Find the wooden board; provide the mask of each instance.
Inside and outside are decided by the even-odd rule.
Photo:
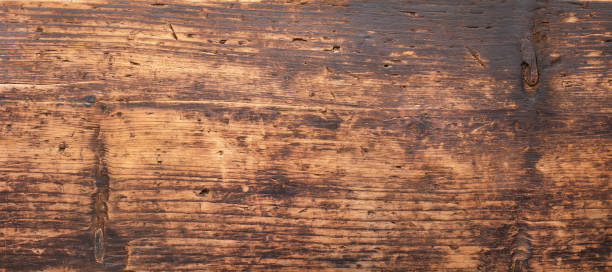
[[[355,0],[301,1],[209,1],[183,0],[161,1],[93,0],[35,1],[0,1],[0,119],[1,271],[10,271],[432,271],[611,271],[612,73],[612,1],[359,1]]]

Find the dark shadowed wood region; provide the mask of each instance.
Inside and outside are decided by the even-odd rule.
[[[0,271],[552,271],[612,271],[612,205],[610,179],[612,167],[612,1],[512,0],[469,1],[447,0],[294,0],[155,0],[0,0]]]

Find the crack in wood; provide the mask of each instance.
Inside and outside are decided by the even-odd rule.
[[[527,32],[520,41],[521,74],[524,91],[528,90],[533,91],[527,95],[535,97],[533,101],[524,105],[528,113],[528,117],[532,123],[529,128],[520,132],[522,134],[524,142],[527,146],[524,150],[523,156],[524,178],[525,184],[523,185],[527,188],[537,186],[541,188],[544,186],[541,173],[537,168],[537,164],[543,155],[538,151],[537,146],[540,146],[537,133],[530,128],[540,122],[540,108],[544,106],[542,102],[544,97],[541,88],[538,88],[539,78],[538,64],[536,53],[536,46],[532,39],[532,34],[538,21],[534,18],[538,15],[534,14]],[[512,242],[510,246],[511,259],[509,272],[521,272],[529,270],[529,261],[532,255],[532,248],[531,246],[533,238],[528,233],[530,226],[524,221],[524,213],[534,207],[541,207],[543,202],[536,195],[532,195],[532,190],[516,189],[516,206],[515,223],[512,228],[516,230],[508,234]]]
[[[97,263],[103,263],[105,250],[104,243],[104,235],[107,219],[108,221],[108,208],[107,204],[109,197],[109,178],[108,171],[105,160],[105,145],[99,124],[94,130],[93,143],[94,143],[95,161],[94,170],[96,190],[94,197],[94,215],[92,228],[94,232],[94,256]]]

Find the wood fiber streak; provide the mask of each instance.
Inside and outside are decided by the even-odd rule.
[[[610,181],[612,170],[612,1],[454,1],[355,1],[176,0],[160,1],[90,0],[1,1],[0,6],[0,233],[0,271],[603,271],[612,271],[612,209]]]

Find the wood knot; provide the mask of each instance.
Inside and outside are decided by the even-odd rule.
[[[533,43],[531,39],[526,37],[521,40],[521,59],[522,77],[524,82],[529,86],[534,86],[538,83],[539,79],[539,74],[536,55]]]
[[[512,246],[512,261],[510,271],[513,272],[517,272],[528,271],[528,261],[531,256],[531,237],[523,230],[519,230],[519,232],[514,236],[514,240]]]

